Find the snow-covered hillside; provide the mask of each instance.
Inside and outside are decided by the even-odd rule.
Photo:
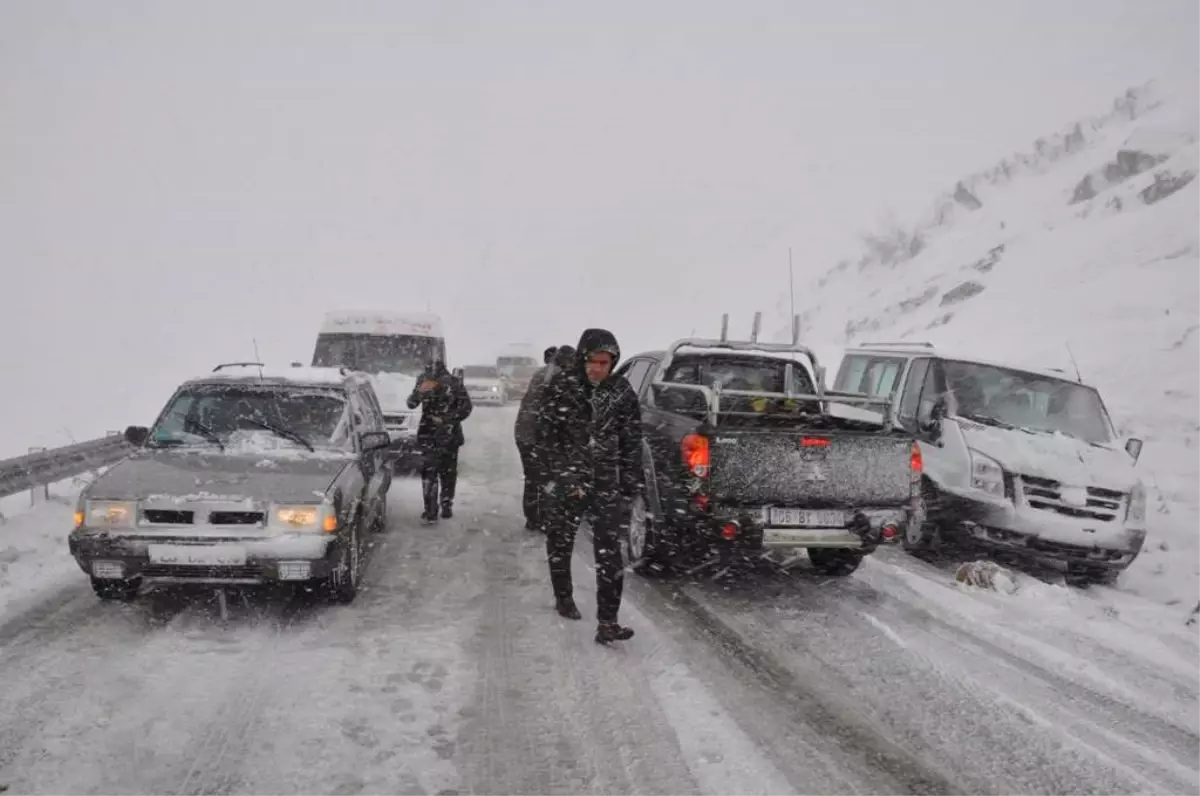
[[[1197,86],[1151,83],[1126,92],[1106,115],[1074,123],[1061,134],[1038,140],[1032,152],[1006,158],[991,169],[963,179],[936,202],[922,223],[864,237],[864,250],[796,289],[805,338],[824,341],[925,340],[1027,365],[1072,369],[1068,344],[1084,378],[1100,389],[1121,432],[1142,436],[1146,444],[1140,463],[1151,489],[1151,532],[1143,554],[1120,580],[1120,587],[1166,603],[1194,605],[1200,591],[1198,425],[1200,338],[1200,279],[1198,275]],[[785,337],[786,296],[776,305],[778,337]]]

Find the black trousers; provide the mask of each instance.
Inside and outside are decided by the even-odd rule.
[[[597,604],[597,619],[601,622],[617,622],[623,588],[623,560],[619,542],[623,527],[628,521],[625,501],[582,497],[567,494],[560,483],[546,497],[544,505],[547,524],[547,540],[546,545],[551,583],[556,600],[573,599],[573,585],[571,571],[571,560],[575,539],[580,521],[585,514],[591,517],[596,574]]]
[[[434,514],[439,507],[451,507],[455,496],[458,465],[458,446],[430,446],[423,449],[422,472],[422,481],[425,510],[427,514]]]
[[[527,523],[535,527],[542,527],[543,522],[542,509],[543,498],[541,493],[543,480],[533,445],[526,443],[517,443],[524,474],[524,486],[522,500],[523,511]]]

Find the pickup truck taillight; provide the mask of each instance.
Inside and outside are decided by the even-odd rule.
[[[920,483],[923,473],[923,457],[918,443],[913,442],[911,446],[910,463],[910,471],[912,484],[916,485]]]
[[[699,434],[689,434],[683,437],[681,444],[681,453],[684,465],[690,474],[700,478],[705,478],[709,472],[710,460],[709,441],[707,437]]]

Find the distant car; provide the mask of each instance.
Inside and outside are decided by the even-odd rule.
[[[275,371],[255,365],[234,364],[180,385],[152,428],[129,427],[124,436],[137,450],[86,487],[79,499],[68,547],[100,598],[132,600],[145,585],[250,585],[277,582],[303,585],[345,604],[357,596],[370,533],[384,528],[391,473],[384,458],[390,440],[368,377],[334,368],[294,367]]]
[[[507,403],[509,398],[508,389],[497,367],[486,365],[463,366],[462,371],[464,385],[473,404],[478,405],[490,405],[501,406]]]

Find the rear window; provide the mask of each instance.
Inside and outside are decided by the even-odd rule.
[[[680,356],[672,362],[664,378],[667,382],[711,387],[716,382],[722,389],[781,393],[786,392],[784,381],[788,362],[783,359],[735,355],[731,356]],[[806,368],[801,362],[793,362],[792,392],[812,395],[816,390]]]

